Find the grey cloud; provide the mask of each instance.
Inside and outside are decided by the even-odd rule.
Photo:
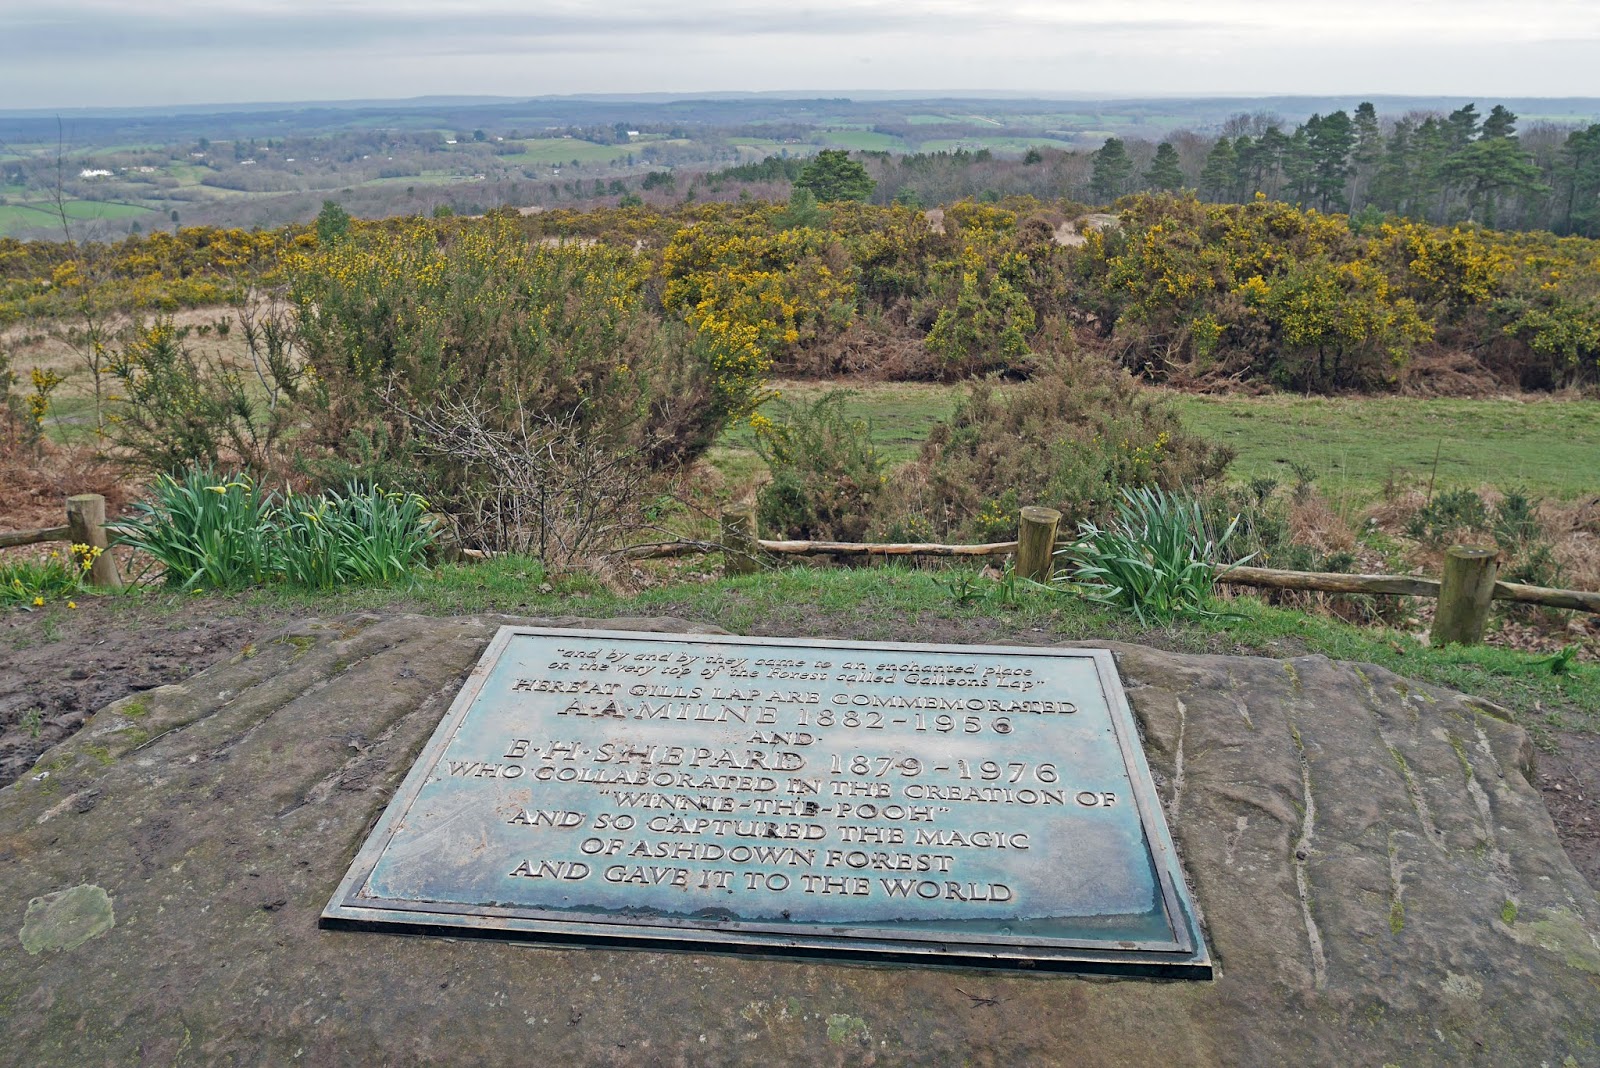
[[[533,51],[581,40],[611,45],[640,39],[785,36],[803,40],[821,37],[861,37],[902,31],[925,35],[998,33],[1010,29],[1069,29],[1075,33],[1194,32],[1227,28],[1227,23],[1183,19],[1139,20],[1086,18],[1070,21],[962,4],[930,13],[905,6],[877,5],[852,8],[695,10],[620,12],[614,10],[542,14],[477,12],[462,14],[437,12],[363,13],[337,8],[321,13],[228,13],[215,7],[181,15],[56,8],[16,19],[0,38],[0,55],[98,57],[176,52],[187,49],[261,50],[300,48],[326,51],[401,43],[430,50]]]
[[[1511,13],[1497,0],[1350,0],[1338,6],[1287,0],[923,0],[817,0],[807,6],[737,0],[632,0],[560,5],[544,0],[355,0],[351,2],[200,0],[0,0],[0,106],[29,107],[488,94],[743,90],[966,89],[1127,94],[1438,92],[1569,95],[1592,94],[1600,5],[1566,0],[1523,0]]]

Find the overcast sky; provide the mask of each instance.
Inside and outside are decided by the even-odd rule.
[[[1600,95],[1600,0],[1015,0],[344,0],[0,0],[0,109],[385,98],[438,94],[529,96],[566,93],[800,90],[994,90],[1122,95],[1449,94],[1477,97]]]

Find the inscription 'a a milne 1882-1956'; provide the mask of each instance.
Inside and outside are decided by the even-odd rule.
[[[508,936],[635,941],[990,963],[1023,963],[1174,974],[1210,973],[1110,655],[1102,651],[900,646],[504,628],[324,913],[325,924],[475,927]]]

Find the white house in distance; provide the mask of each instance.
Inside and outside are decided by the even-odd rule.
[[[113,172],[107,169],[91,168],[85,168],[81,170],[79,175],[80,179],[95,179],[111,177]]]

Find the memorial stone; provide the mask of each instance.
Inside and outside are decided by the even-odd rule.
[[[1111,654],[1101,650],[851,643],[504,627],[499,631],[322,915],[324,925],[595,942],[1193,977],[1210,977],[1211,967]]]

